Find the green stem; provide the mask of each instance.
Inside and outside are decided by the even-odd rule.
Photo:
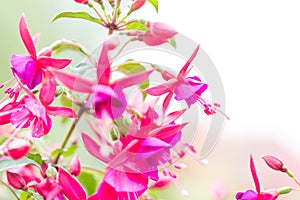
[[[115,24],[117,20],[118,16],[118,10],[120,6],[121,2],[121,0],[117,0],[116,6],[115,7],[114,14],[112,22],[112,24]]]
[[[0,183],[4,185],[6,187],[7,187],[17,200],[21,200],[20,199],[17,195],[16,193],[10,186],[0,179]]]
[[[85,108],[84,107],[80,107],[80,108],[77,115],[78,116],[72,124],[66,136],[63,141],[62,145],[61,145],[60,149],[64,149],[66,146],[68,142],[68,140],[69,140],[77,125],[83,115],[85,111]],[[62,155],[62,152],[60,152],[56,157],[53,162],[54,166],[55,165],[57,164],[59,160],[61,155]]]

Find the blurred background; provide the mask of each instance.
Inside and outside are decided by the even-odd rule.
[[[217,67],[225,87],[226,99],[226,112],[231,118],[225,125],[221,139],[213,151],[207,158],[208,162],[207,166],[201,166],[194,160],[188,157],[184,162],[188,165],[187,169],[180,172],[179,183],[189,191],[189,196],[183,198],[173,186],[162,194],[162,199],[185,199],[189,200],[214,199],[214,190],[221,188],[228,195],[228,199],[233,199],[236,192],[254,188],[249,167],[249,154],[253,153],[261,181],[265,189],[282,187],[287,185],[297,187],[292,181],[282,174],[269,170],[260,158],[264,154],[273,154],[283,159],[296,176],[300,177],[300,140],[299,127],[300,99],[299,90],[300,82],[299,73],[300,61],[299,57],[300,53],[299,2],[291,0],[282,1],[260,0],[245,1],[235,0],[222,1],[218,0],[191,0],[181,1],[161,0],[159,15],[149,4],[141,9],[136,15],[154,21],[166,22],[183,34],[198,42],[211,58]],[[0,2],[1,15],[0,20],[1,33],[0,42],[0,83],[12,76],[9,69],[11,55],[25,53],[25,49],[19,36],[18,23],[21,14],[25,12],[31,34],[41,32],[41,38],[38,44],[39,49],[50,44],[55,40],[65,38],[78,41],[89,49],[94,49],[99,43],[107,32],[93,24],[71,19],[62,20],[52,23],[53,16],[63,11],[86,10],[85,6],[77,4],[72,0],[12,0]],[[53,132],[54,141],[59,141],[62,137],[55,137],[64,134],[58,129]],[[300,199],[300,194],[295,194],[279,199]],[[11,199],[5,195],[5,191],[1,186],[0,194],[4,194],[0,199]]]

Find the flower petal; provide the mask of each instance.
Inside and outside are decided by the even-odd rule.
[[[38,58],[38,60],[40,64],[40,66],[44,68],[48,67],[52,67],[56,69],[62,69],[64,68],[72,62],[72,60],[70,59],[65,59],[53,58],[45,56],[42,56]]]
[[[83,188],[77,180],[70,174],[65,170],[63,168],[59,168],[58,175],[58,179],[59,183],[62,187],[63,192],[66,197],[71,200],[86,200],[86,194]]]
[[[56,81],[54,75],[50,72],[45,72],[45,76],[44,82],[41,88],[40,92],[39,97],[43,105],[47,106],[51,104],[54,100],[55,99],[56,87]]]
[[[150,46],[155,46],[163,44],[168,42],[168,39],[164,38],[165,37],[160,37],[156,36],[149,32],[146,32],[144,35],[143,40],[145,43],[146,44]]]
[[[30,61],[26,64],[25,71],[25,83],[31,91],[33,89],[42,82],[42,73],[40,69],[38,67],[36,61]]]
[[[28,62],[33,61],[32,57],[31,56],[22,54],[23,55],[13,55],[11,59],[11,64],[12,64],[11,68],[15,74],[14,75],[16,74],[23,84],[24,82],[25,84],[25,80],[26,66]]]
[[[19,29],[21,37],[26,48],[30,55],[36,58],[36,51],[34,43],[30,34],[28,28],[26,21],[26,17],[23,15],[22,14],[19,24]]]
[[[261,185],[260,185],[256,170],[254,163],[253,157],[254,156],[250,155],[250,167],[252,175],[255,185],[257,193],[260,193],[261,189]]]
[[[76,118],[77,118],[77,116],[75,112],[70,108],[65,107],[53,106],[48,106],[47,108],[47,112],[49,115],[61,117]]]
[[[197,55],[198,52],[200,48],[200,45],[198,45],[194,51],[192,55],[186,63],[182,68],[179,73],[177,77],[179,78],[184,77],[188,74],[187,73],[188,68],[193,60],[194,60]]]
[[[61,71],[53,71],[53,74],[68,88],[78,92],[87,93],[93,93],[93,83],[90,81],[86,79],[84,79],[77,75]]]
[[[137,84],[141,83],[146,80],[153,71],[154,70],[148,70],[150,71],[145,71],[141,72],[126,76],[126,77],[119,79],[113,83],[113,84],[121,86],[122,88],[126,88]]]
[[[164,140],[162,139],[168,138],[174,135],[182,130],[188,123],[182,123],[184,124],[176,125],[172,124],[167,126],[165,126],[154,131],[153,136],[156,136],[154,137]]]

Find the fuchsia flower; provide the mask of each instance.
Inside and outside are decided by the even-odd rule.
[[[160,45],[168,42],[169,39],[173,37],[177,34],[177,31],[168,25],[160,22],[147,22],[147,24],[146,24],[149,29],[143,36],[143,40],[147,45],[152,46]]]
[[[259,181],[254,163],[252,155],[250,157],[250,167],[253,179],[255,184],[256,190],[256,192],[252,190],[248,190],[245,192],[240,192],[236,194],[236,199],[239,200],[276,200],[280,194],[278,190],[274,189],[269,190],[265,191],[261,191],[262,188]]]
[[[12,123],[15,127],[20,128],[28,128],[32,123],[31,132],[32,136],[38,138],[48,134],[52,126],[52,121],[49,115],[55,116],[59,116],[72,118],[76,118],[76,114],[72,109],[64,107],[52,106],[48,105],[51,101],[46,98],[41,99],[41,103],[28,89],[24,88],[27,94],[20,101],[16,102],[12,102],[7,104],[0,109],[1,118],[0,120],[0,124]]]
[[[41,97],[48,96],[52,96],[53,99],[55,94],[56,82],[52,80],[54,78],[50,71],[53,69],[62,69],[71,63],[71,59],[65,59],[51,58],[52,51],[48,49],[45,50],[39,54],[37,54],[35,44],[36,38],[33,40],[29,32],[26,22],[25,16],[22,16],[20,20],[19,27],[21,37],[26,48],[29,54],[30,55],[13,55],[11,61],[12,66],[11,67],[14,74],[24,84],[30,89],[33,89],[42,82],[43,75],[45,79],[41,91]]]
[[[285,172],[289,171],[288,170],[284,165],[282,161],[278,158],[272,155],[267,155],[262,157],[263,159],[269,167],[277,171]]]
[[[199,50],[199,46],[197,46],[192,55],[180,71],[177,76],[174,75],[166,71],[162,71],[162,76],[167,82],[161,85],[156,86],[145,90],[145,92],[151,95],[156,96],[160,96],[167,93],[168,94],[164,102],[164,109],[168,106],[174,93],[175,95],[175,99],[178,101],[184,100],[187,104],[189,108],[194,103],[198,102],[204,110],[207,115],[215,114],[217,110],[222,113],[218,108],[221,105],[212,103],[208,101],[201,96],[206,90],[209,86],[207,84],[202,82],[200,78],[196,76],[191,77],[187,77],[190,70],[189,67],[192,62],[196,57]]]
[[[117,47],[118,41],[116,37],[112,36],[103,41],[103,45],[97,66],[97,82],[90,81],[82,78],[76,75],[70,74],[65,72],[57,71],[55,73],[56,77],[67,87],[75,91],[92,94],[92,96],[87,105],[92,104],[95,111],[96,118],[103,119],[109,119],[113,120],[121,116],[125,110],[127,105],[125,96],[123,92],[123,89],[140,83],[147,79],[153,70],[141,72],[134,74],[115,80],[111,80],[111,65],[108,53]]]
[[[28,190],[27,189],[27,188],[25,180],[18,174],[13,172],[7,171],[6,174],[8,183],[16,189]]]
[[[75,2],[82,4],[88,4],[89,2],[89,0],[75,0]]]

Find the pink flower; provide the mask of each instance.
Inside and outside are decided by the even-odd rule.
[[[9,103],[0,109],[0,114],[4,116],[0,121],[0,124],[8,123],[12,123],[15,127],[20,128],[28,128],[32,123],[31,133],[33,137],[41,137],[49,133],[52,126],[52,121],[49,115],[56,116],[60,116],[72,118],[76,118],[76,114],[72,109],[63,107],[44,105],[44,101],[39,102],[33,94],[29,91],[25,89],[27,95],[22,98],[19,102],[15,102]]]
[[[62,186],[53,178],[48,178],[44,180],[35,187],[35,190],[42,196],[43,196],[45,200],[64,200],[64,198],[62,190]]]
[[[208,101],[201,96],[206,90],[209,86],[207,84],[202,82],[200,78],[196,76],[191,77],[187,77],[190,70],[189,67],[197,55],[199,50],[199,46],[197,46],[192,55],[180,71],[177,76],[176,76],[171,73],[166,71],[162,71],[162,76],[167,82],[161,85],[156,86],[145,90],[146,93],[156,96],[160,96],[167,93],[168,94],[165,99],[164,104],[164,109],[167,108],[174,93],[175,95],[175,99],[178,101],[184,100],[187,103],[188,107],[197,102],[203,109],[206,114],[209,115],[216,113],[216,111],[222,112],[218,109],[220,106],[219,104],[215,104]]]
[[[135,0],[132,5],[131,7],[131,11],[134,11],[139,9],[145,4],[146,0]]]
[[[80,92],[92,94],[91,98],[88,102],[86,106],[92,105],[95,111],[96,118],[103,119],[108,119],[112,120],[117,118],[121,116],[125,110],[127,105],[125,96],[123,90],[124,89],[129,87],[140,83],[147,79],[153,70],[141,72],[134,74],[115,80],[111,79],[111,65],[108,53],[117,47],[118,41],[116,37],[112,36],[107,38],[103,43],[102,51],[101,51],[97,66],[97,82],[87,80],[75,75],[63,72],[57,71],[55,73],[56,77],[67,87],[75,91]]]
[[[255,184],[256,190],[256,192],[252,190],[248,190],[245,192],[240,192],[236,194],[236,199],[239,200],[276,200],[280,194],[279,191],[274,189],[265,191],[261,191],[261,187],[262,188],[259,181],[254,163],[252,155],[250,157],[250,167],[253,179]]]
[[[29,89],[33,89],[42,82],[42,77],[45,77],[43,85],[41,91],[41,97],[47,96],[51,96],[53,99],[55,94],[56,83],[53,76],[50,71],[52,69],[61,69],[65,67],[70,64],[71,60],[70,59],[66,59],[50,58],[52,51],[48,49],[44,51],[37,55],[36,51],[35,42],[32,38],[29,32],[26,22],[25,16],[22,16],[20,20],[19,27],[21,37],[26,48],[29,54],[30,55],[13,55],[11,61],[12,66],[11,67],[13,72],[19,79],[23,84],[27,85]]]
[[[262,157],[263,159],[269,167],[275,170],[283,172],[287,172],[287,168],[286,168],[281,160],[276,157],[272,155],[267,155]]]
[[[88,4],[89,2],[89,0],[75,0],[75,2],[82,4]]]

